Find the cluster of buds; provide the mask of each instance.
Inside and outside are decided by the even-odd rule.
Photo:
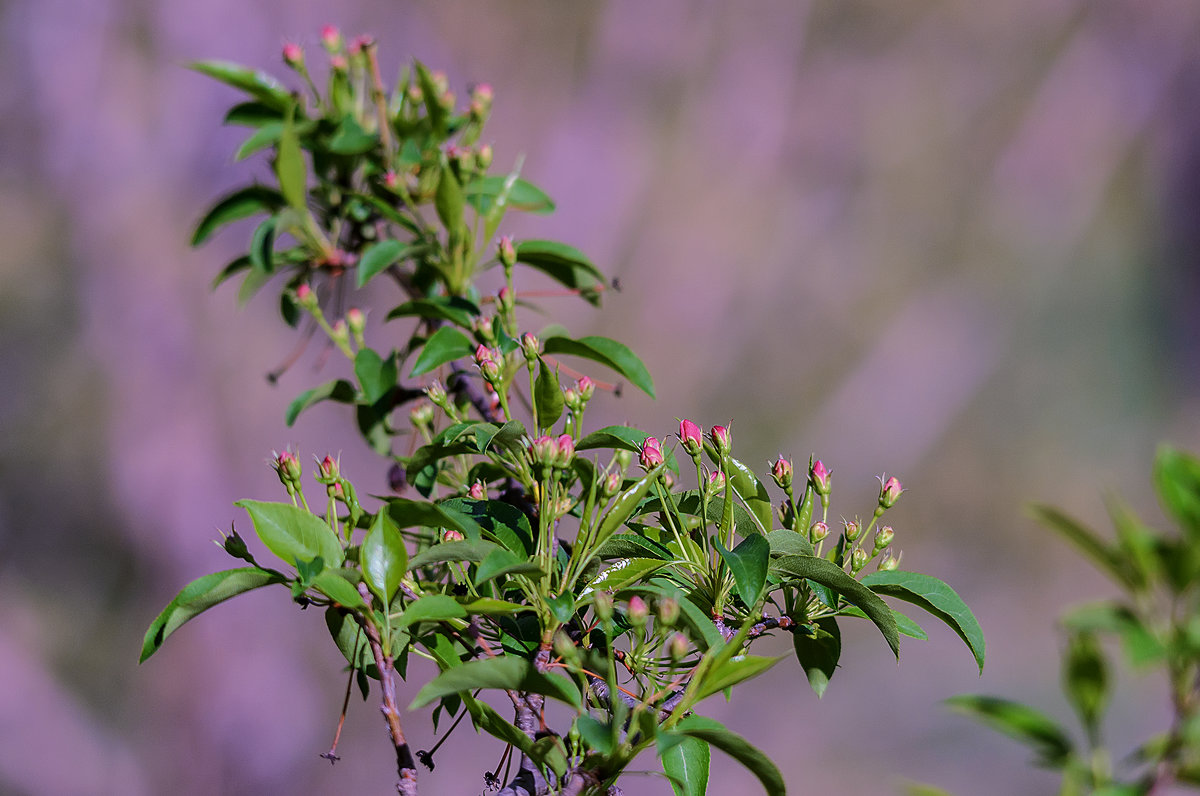
[[[683,419],[680,423],[678,435],[682,446],[687,453],[692,456],[693,460],[698,461],[703,447],[703,432],[701,428],[691,420]]]
[[[289,496],[293,496],[302,490],[301,480],[303,472],[297,456],[290,451],[286,450],[284,452],[274,455],[272,464],[281,482],[285,487]]]
[[[647,437],[643,443],[639,455],[639,464],[644,470],[648,471],[662,464],[664,460],[664,456],[659,441],[654,437]]]
[[[556,438],[544,435],[527,443],[527,452],[530,461],[534,468],[544,470],[565,469],[569,467],[575,452],[574,438],[568,434],[563,434]]]
[[[595,384],[588,376],[582,376],[575,385],[564,390],[564,403],[571,412],[577,415],[582,413],[593,396],[595,391]]]
[[[481,343],[475,351],[474,360],[485,382],[494,387],[500,384],[503,376],[503,357],[498,350],[491,349]]]
[[[327,455],[317,462],[318,470],[316,476],[316,480],[325,486],[327,494],[330,498],[345,499],[345,491],[343,484],[343,480],[340,473],[340,462]]]

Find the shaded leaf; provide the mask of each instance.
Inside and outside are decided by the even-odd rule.
[[[509,207],[526,212],[545,214],[553,212],[556,204],[540,188],[525,180],[516,177],[512,182],[506,196],[506,202]],[[478,213],[486,214],[491,210],[493,203],[502,192],[509,178],[505,175],[493,175],[477,178],[464,186],[464,194],[466,199]]]
[[[390,353],[386,359],[370,348],[363,348],[357,352],[354,361],[355,374],[362,388],[366,401],[373,405],[378,404],[392,392],[397,382],[397,368],[394,355]]]
[[[309,407],[324,400],[331,400],[341,403],[352,403],[356,396],[357,392],[353,384],[346,380],[338,379],[308,390],[300,394],[289,405],[285,414],[286,425],[290,427],[294,424],[300,413]]]
[[[419,598],[406,606],[395,626],[403,628],[425,621],[441,621],[465,618],[468,614],[466,609],[452,597],[442,594],[430,594]]]
[[[281,131],[276,151],[275,170],[280,186],[280,192],[289,206],[302,214],[307,213],[307,192],[306,188],[307,172],[296,130],[289,115]]]
[[[365,602],[355,586],[345,575],[349,574],[353,571],[342,568],[334,570],[325,569],[316,575],[311,586],[343,607],[354,608],[365,607]]]
[[[403,317],[419,317],[447,321],[469,329],[474,318],[480,315],[480,308],[468,299],[458,297],[434,296],[412,300],[396,306],[387,314],[387,320]]]
[[[792,633],[793,646],[797,660],[804,670],[811,688],[819,698],[823,695],[840,659],[841,647],[840,631],[835,617],[821,617],[815,621],[812,635],[807,635],[803,629],[798,629]]]
[[[415,710],[445,696],[471,691],[478,688],[491,688],[538,693],[558,700],[576,708],[582,708],[581,698],[576,686],[565,678],[551,676],[538,672],[531,661],[517,656],[506,655],[480,660],[470,661],[443,672],[419,690],[408,709]]]
[[[770,545],[770,549],[773,556],[788,555],[814,555],[815,551],[805,534],[785,529],[772,531],[765,536]]]
[[[577,339],[573,339],[563,336],[556,336],[546,340],[543,347],[543,353],[553,355],[571,355],[586,358],[607,366],[623,376],[651,397],[655,397],[653,382],[644,364],[627,346],[609,338],[597,336],[588,336]]]
[[[557,370],[551,371],[545,362],[539,359],[539,366],[534,388],[534,403],[537,415],[538,425],[543,429],[549,429],[558,419],[562,414],[565,401]]]
[[[1194,541],[1200,534],[1200,460],[1183,451],[1164,445],[1159,448],[1154,465],[1154,485],[1164,508],[1180,525],[1187,535]]]
[[[454,360],[473,355],[476,346],[461,330],[450,326],[443,326],[431,335],[423,347],[410,373],[410,377],[416,377]]]
[[[685,736],[681,738],[665,733],[659,736],[658,750],[664,772],[670,780],[675,796],[705,796],[709,779],[710,751],[709,744],[702,739]]]
[[[989,696],[968,694],[951,697],[946,702],[952,709],[986,725],[997,731],[1034,749],[1038,756],[1037,764],[1056,768],[1063,766],[1074,753],[1073,745],[1063,728],[1054,720],[1045,714],[1031,707],[1010,700]]]
[[[752,535],[746,537],[732,551],[728,550],[717,539],[716,544],[719,553],[732,573],[739,596],[747,607],[752,609],[757,603],[765,585],[770,557],[770,544],[762,535]]]
[[[719,722],[708,717],[693,714],[679,722],[674,728],[674,732],[702,740],[721,750],[741,763],[757,777],[769,796],[786,796],[786,785],[779,771],[764,753],[753,746],[740,736],[729,731]]]
[[[605,282],[604,276],[595,265],[591,263],[585,255],[576,248],[556,241],[544,240],[527,240],[519,243],[515,248],[517,262],[523,263],[541,271],[568,288],[584,291],[583,296],[594,304],[599,303],[587,294],[588,288],[593,290],[592,296],[596,296],[594,289]]]
[[[1068,637],[1067,649],[1064,657],[1062,673],[1064,692],[1090,738],[1097,742],[1100,723],[1109,701],[1111,682],[1104,653],[1094,636],[1087,632],[1075,632]]]
[[[235,221],[262,213],[271,213],[284,205],[284,199],[279,192],[269,187],[258,185],[251,185],[228,194],[217,201],[197,224],[191,242],[191,246],[198,246],[205,242],[214,232],[222,226]]]
[[[1092,531],[1055,508],[1042,505],[1033,505],[1031,511],[1035,518],[1044,525],[1055,531],[1077,547],[1077,549],[1121,585],[1129,585],[1130,581],[1123,562],[1114,549],[1102,540]]]
[[[539,565],[527,558],[521,557],[506,548],[496,548],[487,554],[478,566],[475,574],[474,583],[478,586],[494,578],[519,574],[526,575],[541,575],[542,571]]]
[[[772,571],[813,581],[829,588],[860,608],[879,629],[894,654],[898,657],[898,632],[895,619],[890,608],[872,591],[831,562],[821,558],[806,556],[785,556],[773,561],[771,565]]]
[[[395,263],[414,253],[419,247],[392,239],[375,242],[364,251],[356,267],[356,286],[360,288],[364,287],[370,279]]]

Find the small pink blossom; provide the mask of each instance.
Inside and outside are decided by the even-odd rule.
[[[299,44],[292,42],[287,42],[283,45],[282,52],[282,57],[284,62],[290,66],[297,66],[303,62],[303,51]]]
[[[731,437],[728,427],[718,425],[711,428],[710,437],[714,446],[719,454],[726,454],[730,452],[731,448]]]
[[[342,38],[339,29],[335,26],[327,24],[321,28],[320,35],[321,41],[324,47],[331,51],[339,49],[342,42]]]
[[[663,463],[664,457],[658,440],[654,437],[647,437],[642,446],[639,456],[639,462],[643,469],[648,471]]]
[[[699,455],[703,445],[703,431],[699,426],[689,419],[682,419],[680,423],[678,434],[684,450],[693,456]]]
[[[816,494],[824,496],[829,494],[831,487],[831,471],[828,470],[820,459],[813,462],[810,472],[810,481]]]
[[[892,507],[903,492],[904,491],[900,481],[894,477],[890,477],[885,480],[881,478],[881,489],[879,499],[879,506],[884,509]]]
[[[469,497],[478,500],[483,500],[487,497],[483,482],[477,481],[472,484],[469,490]]]
[[[781,454],[771,466],[772,477],[780,488],[785,490],[791,487],[793,479],[793,464]]]

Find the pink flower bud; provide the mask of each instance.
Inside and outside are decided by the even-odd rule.
[[[493,360],[493,352],[486,345],[481,343],[477,347],[474,353],[474,360],[477,365],[481,365],[485,362]]]
[[[786,459],[781,454],[771,466],[772,476],[776,484],[782,489],[786,490],[790,489],[793,481],[793,466],[791,461]]]
[[[500,364],[495,360],[489,359],[480,363],[479,367],[481,375],[488,384],[494,385],[500,381],[502,372]]]
[[[622,484],[622,478],[620,473],[616,472],[610,472],[604,476],[601,482],[601,491],[604,499],[610,498],[618,493]]]
[[[668,627],[674,626],[678,620],[680,615],[680,606],[677,600],[671,597],[663,597],[658,601],[657,608],[658,620]]]
[[[719,470],[715,470],[709,473],[707,481],[710,494],[714,494],[723,491],[726,485],[726,478],[724,472]]]
[[[892,543],[894,536],[894,529],[890,526],[883,526],[875,533],[874,544],[876,552],[880,551],[886,548]]]
[[[635,594],[629,601],[627,613],[628,620],[635,625],[644,623],[649,615],[649,609],[643,598]]]
[[[512,290],[505,286],[500,289],[497,296],[497,307],[500,312],[506,313],[512,310],[515,302],[515,297]]]
[[[664,457],[658,440],[653,437],[647,437],[642,446],[639,457],[639,462],[644,470],[648,471],[663,463]]]
[[[884,509],[891,508],[899,497],[904,491],[900,481],[894,477],[888,477],[885,482],[881,476],[881,489],[879,497],[879,508]]]
[[[427,428],[432,424],[434,415],[433,408],[429,403],[422,402],[413,406],[410,410],[410,421],[415,428]]]
[[[487,497],[485,487],[481,481],[477,481],[472,484],[469,490],[469,497],[476,500],[485,500]]]
[[[809,534],[811,542],[815,544],[821,541],[827,537],[829,532],[828,525],[822,521],[817,521],[810,526]]]
[[[443,542],[450,542],[461,541],[464,539],[464,535],[459,531],[455,529],[448,529],[443,532],[442,539]]]
[[[527,360],[531,362],[536,360],[540,351],[540,342],[536,336],[531,333],[525,333],[521,338],[521,346]]]
[[[731,437],[728,427],[717,425],[711,429],[710,436],[713,444],[716,450],[719,455],[724,455],[729,453],[731,449]]]
[[[853,542],[858,539],[861,533],[861,525],[856,521],[843,521],[843,533],[848,543],[849,542]]]
[[[399,178],[397,174],[394,170],[388,170],[384,176],[384,184],[390,189],[395,189],[399,184]]]
[[[558,437],[556,441],[556,448],[555,465],[560,468],[564,468],[568,467],[575,453],[575,446],[573,437],[568,434],[563,434]]]
[[[818,495],[825,496],[830,493],[831,485],[831,473],[820,460],[816,460],[812,464],[809,475],[810,484]]]
[[[351,55],[356,55],[374,43],[373,37],[368,34],[362,34],[357,36],[351,41],[348,49]]]
[[[318,304],[316,293],[307,283],[303,283],[296,288],[296,300],[299,305],[305,309],[312,310],[316,308]]]
[[[331,53],[341,48],[342,44],[342,37],[338,28],[332,25],[326,25],[321,28],[320,35],[322,45]]]
[[[319,464],[319,475],[321,480],[335,480],[339,477],[340,473],[339,463],[327,454]]]
[[[346,313],[345,319],[350,330],[356,337],[362,335],[365,325],[365,315],[361,309],[355,308],[350,308]]]
[[[683,448],[687,452],[694,457],[698,456],[703,446],[703,433],[700,427],[692,421],[684,418],[680,423],[678,434]]]
[[[574,413],[578,413],[584,408],[581,399],[577,390],[572,387],[563,390],[564,403],[568,410]]]
[[[529,442],[527,446],[527,451],[532,463],[536,465],[541,465],[545,466],[552,465],[558,453],[558,447],[556,441],[548,435],[543,435]]]
[[[510,236],[503,236],[499,239],[498,246],[498,258],[503,266],[507,269],[512,267],[515,263],[517,257],[514,244]]]
[[[682,632],[675,632],[670,637],[667,644],[669,656],[673,662],[677,663],[683,659],[687,655],[689,648],[688,638]]]
[[[283,484],[288,487],[289,494],[298,486],[302,476],[302,468],[296,455],[290,451],[286,450],[276,456],[272,464]]]
[[[333,324],[330,330],[330,337],[337,344],[348,343],[349,339],[348,327],[345,319],[340,319]]]
[[[299,66],[303,61],[303,52],[301,47],[297,44],[293,42],[286,42],[282,49],[282,56],[284,63],[292,67]]]
[[[330,59],[330,69],[336,72],[345,72],[348,68],[348,63],[345,57],[339,54],[340,55],[333,55]]]
[[[494,151],[491,144],[485,144],[480,147],[476,157],[477,166],[480,170],[485,171],[489,168],[493,161],[494,157]]]
[[[482,316],[474,318],[472,322],[473,331],[476,333],[477,337],[489,345],[495,341],[494,322],[493,318],[489,316]]]
[[[586,375],[580,378],[576,384],[576,389],[579,394],[581,400],[585,404],[591,400],[595,392],[595,383]]]

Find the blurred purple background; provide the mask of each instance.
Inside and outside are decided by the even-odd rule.
[[[282,497],[266,457],[291,443],[307,456],[337,451],[363,491],[382,491],[384,477],[338,407],[316,407],[289,430],[281,419],[287,400],[343,365],[304,362],[273,388],[263,378],[295,342],[266,295],[239,311],[233,289],[207,290],[214,273],[247,243],[249,227],[236,227],[199,252],[186,248],[192,223],[217,195],[269,167],[231,162],[244,131],[219,126],[237,93],[182,67],[193,58],[225,58],[275,70],[285,37],[316,53],[320,24],[377,34],[386,71],[415,56],[447,72],[461,97],[469,81],[490,81],[498,97],[489,131],[501,169],[525,153],[525,174],[558,200],[558,213],[512,223],[510,233],[572,242],[625,285],[598,314],[567,300],[547,307],[578,334],[605,333],[633,344],[655,375],[659,398],[603,396],[590,422],[633,422],[665,436],[684,415],[706,426],[731,420],[738,454],[749,463],[815,452],[835,469],[834,513],[870,513],[880,472],[899,475],[910,491],[891,516],[907,565],[945,577],[974,608],[989,638],[988,668],[981,679],[960,640],[929,622],[931,641],[905,643],[898,668],[870,625],[847,624],[843,667],[819,702],[792,661],[705,709],[767,750],[796,793],[896,794],[906,779],[931,782],[965,796],[1055,793],[1054,777],[1027,767],[1025,750],[943,710],[940,699],[969,690],[1027,699],[1062,717],[1053,616],[1067,603],[1106,596],[1109,587],[1022,512],[1028,500],[1050,501],[1103,526],[1102,494],[1113,488],[1157,522],[1148,469],[1158,440],[1200,449],[1200,5],[1190,1],[1010,0],[1004,3],[716,2],[360,2],[134,2],[130,0],[11,0],[0,4],[0,340],[0,792],[16,794],[388,793],[393,764],[376,704],[354,700],[336,768],[319,759],[334,732],[344,679],[322,622],[271,589],[231,602],[187,626],[144,666],[134,665],[144,628],[184,582],[229,563],[211,540],[242,515],[234,499]],[[461,728],[423,780],[429,793],[476,793],[500,750]],[[1121,753],[1162,723],[1167,709],[1161,682],[1122,671],[1110,729]],[[715,753],[712,793],[754,792],[758,785],[736,763]],[[669,794],[663,778],[630,778],[625,794]],[[410,717],[407,730],[418,748],[433,737],[426,718]]]

